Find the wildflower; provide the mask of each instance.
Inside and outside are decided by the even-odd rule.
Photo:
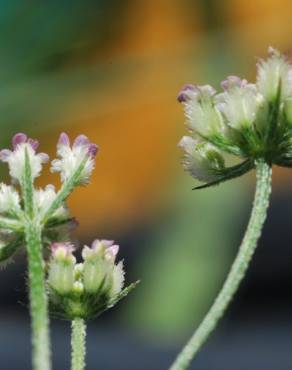
[[[0,153],[0,160],[8,164],[10,174],[14,185],[7,185],[0,182],[0,233],[14,233],[16,238],[24,235],[28,219],[33,220],[34,225],[41,227],[44,247],[50,245],[52,241],[61,242],[66,242],[70,239],[69,235],[71,230],[77,225],[76,220],[70,216],[66,203],[66,199],[76,186],[87,182],[94,167],[94,161],[97,151],[97,146],[93,144],[83,135],[78,136],[71,149],[67,134],[61,134],[58,146],[58,159],[51,163],[54,170],[60,170],[62,178],[65,182],[59,191],[56,191],[54,186],[50,184],[43,188],[35,188],[34,181],[40,174],[43,164],[49,160],[48,154],[36,152],[39,145],[38,141],[28,138],[24,133],[17,133],[12,140],[13,150],[3,149]],[[7,250],[6,244],[2,246],[1,251]],[[20,185],[20,193],[16,189],[15,185]],[[0,259],[7,254],[0,252]]]
[[[13,180],[17,182],[21,182],[23,177],[25,162],[25,153],[27,153],[29,161],[31,168],[31,175],[33,179],[39,176],[42,169],[42,164],[48,162],[49,158],[46,153],[35,153],[39,145],[38,141],[28,138],[24,133],[18,133],[12,138],[13,151],[5,149],[0,152],[0,161],[8,163],[9,169],[10,174]]]
[[[292,66],[288,60],[280,54],[277,50],[270,48],[268,60],[261,60],[258,64],[256,84],[249,83],[244,79],[234,76],[227,77],[221,84],[222,91],[218,93],[208,85],[202,86],[186,85],[179,94],[178,101],[183,103],[188,126],[192,136],[183,138],[179,145],[184,151],[183,165],[193,177],[209,185],[217,184],[228,179],[242,175],[252,169],[258,159],[262,159],[268,163],[292,168]],[[241,162],[235,166],[225,167],[223,153],[231,154],[239,158]]]
[[[52,307],[52,311],[65,318],[73,319],[79,317],[86,319],[92,318],[113,305],[128,293],[134,286],[133,284],[124,289],[124,271],[122,262],[116,263],[116,258],[119,248],[113,241],[105,240],[95,240],[91,247],[85,246],[82,251],[83,263],[77,263],[75,258],[72,253],[74,249],[69,243],[52,243],[52,256],[49,266],[49,274],[48,283],[50,288],[50,292]]]
[[[87,137],[83,135],[79,135],[75,140],[71,148],[70,141],[67,134],[63,133],[60,136],[59,141],[57,145],[57,151],[58,159],[53,160],[52,163],[51,172],[60,172],[62,183],[66,182],[80,167],[82,172],[78,176],[77,184],[80,185],[88,183],[92,172],[94,168],[94,160],[97,153],[98,149],[97,145],[90,142]]]
[[[3,149],[0,153],[0,160],[7,163],[13,186],[0,183],[0,262],[1,266],[9,261],[20,247],[25,246],[28,258],[28,271],[30,295],[30,306],[32,322],[33,350],[33,363],[36,368],[50,369],[50,364],[48,326],[48,309],[46,280],[48,276],[48,285],[50,292],[52,311],[66,318],[89,318],[95,316],[113,305],[130,291],[133,286],[123,289],[123,269],[121,264],[115,266],[113,255],[115,246],[111,245],[99,258],[105,262],[97,260],[93,264],[92,273],[96,276],[101,276],[97,291],[88,274],[88,267],[83,273],[83,265],[76,264],[76,259],[73,254],[74,248],[70,241],[70,230],[77,225],[75,218],[70,217],[65,201],[76,186],[88,183],[94,167],[94,162],[97,151],[97,145],[93,144],[83,135],[77,136],[71,148],[67,134],[61,134],[57,148],[57,158],[52,163],[52,172],[61,172],[62,187],[57,192],[53,185],[48,185],[44,188],[36,188],[34,181],[41,173],[43,163],[48,162],[49,158],[46,153],[37,153],[38,141],[28,138],[25,134],[19,133],[14,136],[12,140],[13,150]],[[51,246],[51,257],[46,253]],[[104,266],[104,270],[96,271],[100,266]],[[16,190],[15,186],[19,186],[20,192]],[[48,264],[48,270],[44,269]],[[90,279],[84,279],[85,275]]]

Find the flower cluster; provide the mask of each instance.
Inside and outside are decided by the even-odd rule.
[[[50,160],[46,153],[37,153],[39,143],[22,133],[17,133],[12,140],[13,150],[6,149],[0,150],[0,160],[8,164],[10,174],[13,185],[0,184],[0,261],[8,259],[23,243],[23,237],[24,225],[27,211],[25,207],[25,192],[32,185],[31,206],[37,222],[45,227],[42,232],[45,241],[49,244],[51,238],[56,241],[66,239],[70,229],[77,223],[71,218],[65,203],[66,198],[75,187],[88,182],[94,167],[94,159],[97,152],[97,146],[93,144],[83,135],[77,137],[71,150],[69,146],[69,140],[66,134],[61,134],[57,149],[59,159],[53,160],[51,170],[55,172],[60,170],[63,187],[57,193],[53,185],[48,185],[43,189],[35,189],[33,185],[35,178],[39,176],[42,169],[42,165]]]
[[[48,185],[44,188],[35,188],[34,181],[40,174],[43,164],[49,161],[48,155],[43,153],[37,153],[38,142],[21,133],[14,136],[12,140],[13,150],[4,149],[0,153],[0,160],[8,164],[13,185],[0,184],[0,262],[8,260],[24,243],[27,238],[27,228],[31,223],[38,229],[42,238],[42,245],[46,248],[49,255],[47,266],[52,311],[62,317],[70,319],[77,317],[92,318],[113,305],[130,291],[134,285],[123,289],[124,281],[124,273],[122,261],[116,264],[115,260],[119,247],[111,241],[105,240],[98,240],[94,241],[91,248],[85,246],[82,251],[83,263],[78,265],[73,254],[74,248],[70,241],[70,231],[77,225],[77,221],[71,217],[65,202],[70,193],[78,186],[88,183],[93,170],[98,147],[83,135],[77,136],[71,148],[69,138],[65,133],[61,133],[57,146],[57,158],[51,162],[51,171],[60,173],[62,185],[58,192],[53,185]]]
[[[184,151],[183,167],[195,178],[205,183],[202,187],[220,183],[222,181],[242,175],[254,167],[256,161],[262,159],[270,163],[288,167],[292,167],[292,66],[288,60],[275,49],[269,48],[269,56],[267,60],[259,60],[257,67],[257,80],[255,84],[249,83],[244,79],[234,76],[230,76],[221,83],[222,92],[217,93],[215,89],[208,85],[203,86],[187,85],[182,89],[178,96],[178,101],[184,105],[187,126],[192,136],[184,136],[179,145]],[[226,167],[223,153],[228,153],[240,158],[242,162],[234,166]]]
[[[91,247],[85,246],[82,251],[83,263],[76,263],[76,259],[73,255],[74,247],[68,243],[56,243],[52,244],[52,256],[49,265],[49,272],[48,283],[51,301],[51,310],[56,316],[71,320],[77,318],[90,319],[95,317],[108,308],[112,306],[129,292],[135,285],[131,285],[123,290],[124,278],[123,262],[115,263],[116,258],[119,248],[113,241],[105,240],[95,240]]]

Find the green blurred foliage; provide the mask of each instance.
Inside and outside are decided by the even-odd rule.
[[[246,210],[246,203],[250,204],[249,194],[245,185],[245,181],[241,179],[226,183],[221,186],[199,191],[190,191],[195,183],[190,179],[186,178],[179,186],[166,194],[169,200],[169,209],[167,219],[159,225],[157,233],[144,245],[138,246],[148,251],[137,264],[135,276],[141,277],[141,284],[131,299],[125,310],[126,319],[135,327],[147,332],[152,338],[172,341],[174,336],[179,336],[188,333],[197,325],[215,296],[227,272],[239,242],[241,213]],[[159,223],[158,217],[155,222]]]

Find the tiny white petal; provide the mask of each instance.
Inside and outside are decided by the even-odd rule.
[[[224,166],[224,161],[221,155],[217,149],[212,145],[207,143],[203,143],[188,136],[184,136],[178,145],[184,150],[184,156],[182,164],[185,170],[189,171],[192,176],[200,181],[205,182],[210,182],[215,181],[220,173]],[[217,159],[211,159],[208,157],[208,152],[212,152],[213,157]]]
[[[123,263],[121,260],[117,265],[114,266],[112,274],[112,284],[110,292],[110,296],[113,297],[114,297],[122,291],[124,285],[125,277],[125,273]]]
[[[39,189],[34,192],[34,196],[35,206],[37,210],[38,214],[44,215],[49,209],[56,197],[55,187],[53,185],[49,184],[43,189]],[[66,206],[61,206],[54,212],[53,216],[63,218],[68,217],[68,210],[64,207]]]
[[[13,186],[10,186],[3,183],[1,183],[0,186],[0,213],[15,212],[19,211],[20,209],[20,198],[18,193]]]
[[[185,114],[187,119],[186,123],[190,130],[194,131],[204,136],[208,136],[219,132],[224,133],[224,123],[221,114],[214,104],[214,100],[215,90],[209,85],[195,87],[196,89],[187,91],[187,99],[181,100],[184,106]]]
[[[216,105],[226,119],[229,126],[234,128],[239,129],[243,126],[250,126],[255,120],[258,108],[261,101],[260,95],[257,91],[256,86],[252,84],[243,83],[240,85],[236,84],[232,84],[233,81],[228,81],[230,82],[228,87],[226,87],[224,92],[216,96]]]
[[[87,138],[83,135],[78,136],[75,141],[71,149],[70,143],[67,135],[63,133],[60,137],[57,147],[57,154],[58,158],[52,161],[51,166],[51,172],[60,172],[61,176],[61,181],[66,182],[74,173],[78,168],[84,159],[86,160],[84,167],[80,176],[80,180],[79,184],[84,184],[88,183],[92,172],[94,168],[95,163],[94,159],[96,154],[97,148],[94,144],[91,144]]]
[[[281,99],[292,98],[292,67],[290,63],[275,49],[269,48],[269,52],[270,56],[267,60],[262,60],[258,63],[257,84],[260,93],[266,98],[271,101],[277,96],[278,90],[280,86],[281,92]]]

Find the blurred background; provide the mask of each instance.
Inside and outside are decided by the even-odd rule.
[[[287,53],[292,47],[292,2],[287,0],[76,0],[40,1],[0,0],[0,147],[9,147],[12,134],[21,131],[40,139],[41,149],[54,157],[56,142],[61,131],[67,131],[72,138],[83,132],[101,147],[91,185],[77,190],[70,198],[69,205],[81,224],[73,237],[86,244],[95,238],[114,238],[121,246],[121,258],[125,259],[128,281],[142,279],[139,287],[117,307],[90,324],[88,338],[88,370],[156,370],[167,369],[206,311],[220,288],[236,252],[248,219],[254,188],[254,173],[218,187],[196,192],[192,191],[195,182],[182,170],[177,142],[186,133],[182,108],[176,101],[178,90],[186,83],[211,84],[218,88],[220,80],[231,73],[254,80],[256,57],[265,57],[269,44]],[[292,237],[291,218],[292,210],[292,171],[274,168],[274,190],[269,215],[259,247],[247,277],[226,316],[215,333],[193,363],[192,369],[205,370],[287,370],[292,368],[291,344],[292,336]],[[30,333],[26,294],[26,255],[20,255],[0,275],[0,368],[4,370],[30,369]],[[53,321],[52,331],[55,369],[69,369],[69,323]],[[39,185],[50,182],[58,185],[58,178],[46,169]],[[7,180],[7,168],[1,164],[0,175]]]

